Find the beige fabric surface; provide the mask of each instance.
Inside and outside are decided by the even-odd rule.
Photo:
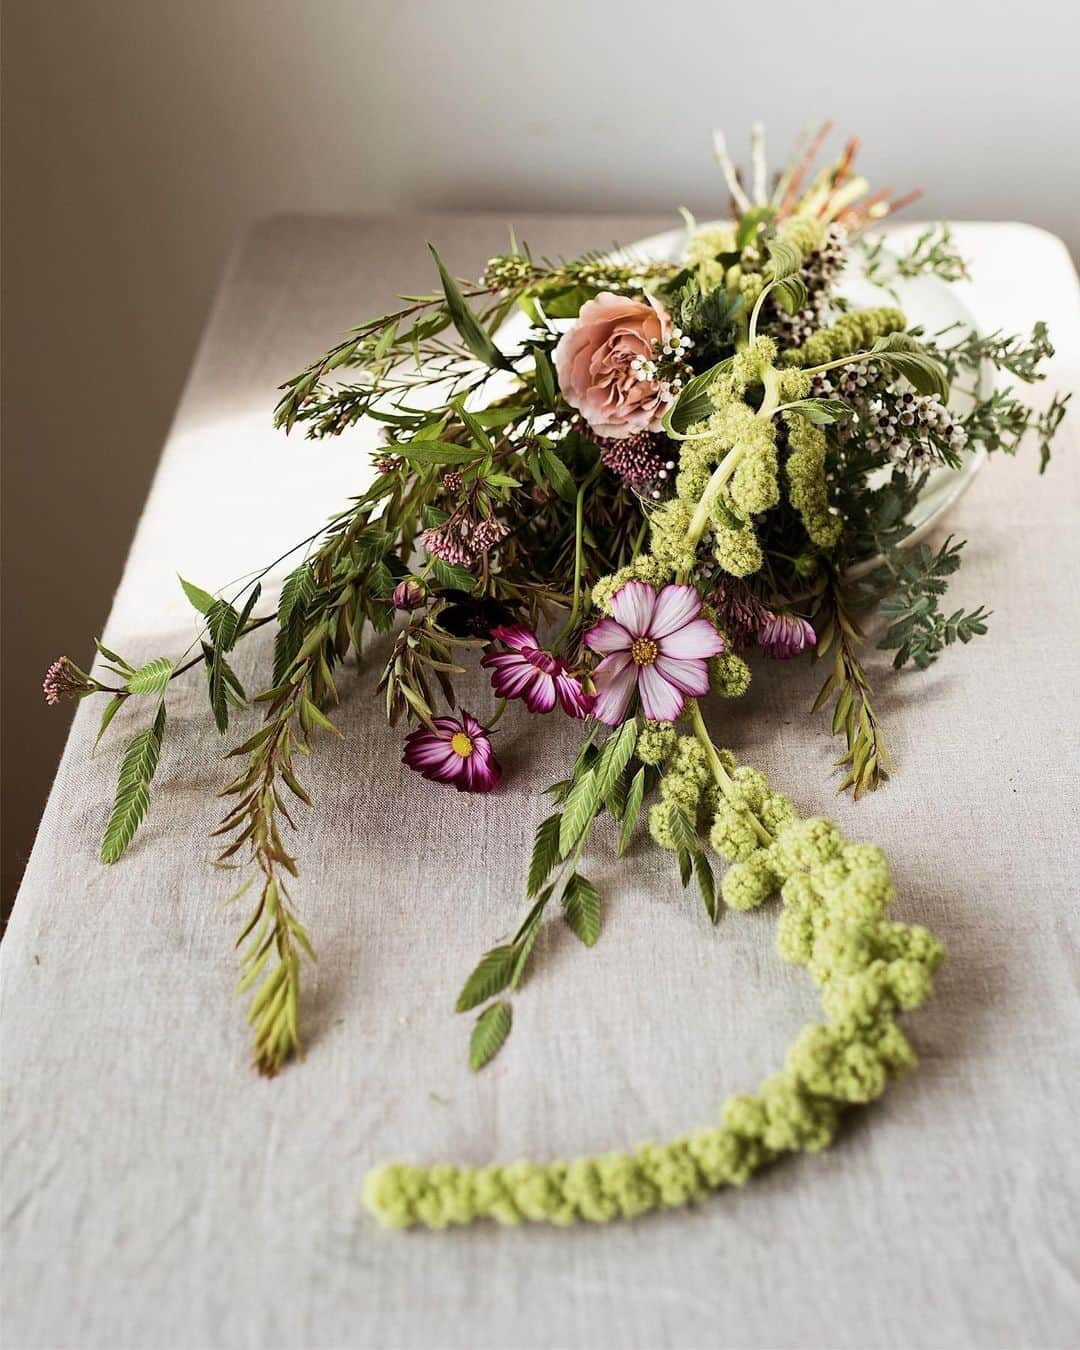
[[[805,665],[760,667],[749,697],[716,713],[718,734],[792,793],[803,813],[832,812],[849,836],[885,845],[898,881],[897,917],[931,925],[952,952],[932,1002],[907,1022],[923,1066],[848,1124],[829,1153],[790,1160],[695,1209],[599,1230],[475,1229],[438,1235],[384,1233],[360,1211],[360,1181],[368,1165],[394,1158],[479,1162],[600,1150],[673,1135],[712,1121],[727,1092],[756,1087],[818,1005],[808,980],[774,955],[775,907],[708,925],[696,898],[681,892],[670,859],[643,843],[621,864],[602,833],[586,869],[604,893],[604,935],[588,952],[556,921],[546,929],[507,1051],[478,1078],[464,1068],[468,1022],[450,1011],[462,978],[480,952],[518,923],[526,849],[544,806],[537,793],[566,764],[575,729],[510,712],[498,728],[506,787],[480,800],[432,788],[399,766],[399,743],[370,700],[377,654],[349,687],[339,718],[349,740],[325,746],[306,772],[319,811],[305,816],[297,901],[322,957],[307,979],[308,1060],[269,1083],[249,1071],[242,1007],[230,998],[239,915],[222,907],[230,883],[206,865],[224,772],[197,677],[177,689],[150,816],[128,857],[109,870],[96,861],[128,712],[91,763],[97,707],[80,709],[2,949],[3,1344],[8,1347],[754,1347],[1065,1346],[1080,1338],[1078,887],[1078,774],[1080,406],[1042,480],[1032,454],[989,465],[951,515],[948,529],[971,538],[955,602],[993,606],[992,635],[921,674],[880,675],[879,701],[899,771],[882,792],[858,804],[836,796],[826,724],[806,713],[819,673]],[[237,255],[220,293],[133,547],[105,638],[132,658],[179,654],[194,632],[175,572],[213,589],[275,555],[339,507],[363,471],[366,432],[321,446],[271,432],[274,386],[351,324],[430,284],[425,239],[436,239],[454,271],[473,273],[506,239],[500,217],[277,218],[257,230]],[[963,290],[984,329],[1050,321],[1059,351],[1045,390],[1080,385],[1080,316],[1075,275],[1061,243],[1026,225],[959,226],[977,280]],[[519,222],[519,235],[549,255],[643,236],[667,221],[536,217]],[[249,678],[270,653],[260,634],[239,664]],[[483,682],[473,683],[467,704],[483,711]]]

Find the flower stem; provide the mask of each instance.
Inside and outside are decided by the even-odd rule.
[[[598,462],[582,481],[578,491],[575,506],[575,555],[572,602],[569,614],[553,645],[557,648],[567,634],[572,632],[581,612],[581,582],[584,559],[584,501],[586,493],[602,467],[602,460]]]
[[[736,800],[734,793],[735,785],[734,781],[723,766],[704,721],[698,700],[692,698],[688,703],[691,723],[696,737],[704,750],[715,782],[722,792],[731,800]],[[763,845],[771,844],[773,838],[771,834],[751,810],[749,814],[756,835]]]

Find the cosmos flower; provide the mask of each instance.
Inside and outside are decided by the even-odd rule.
[[[434,718],[431,728],[423,725],[406,736],[402,762],[429,780],[453,784],[459,792],[484,793],[490,791],[500,781],[501,769],[494,757],[487,729],[463,709],[461,719],[450,717]]]
[[[765,655],[774,659],[785,660],[798,656],[809,647],[816,647],[816,635],[812,626],[807,620],[791,614],[773,614],[769,612],[758,633],[758,641]]]
[[[548,713],[559,703],[567,715],[577,718],[587,717],[595,701],[594,697],[585,693],[578,679],[572,675],[564,662],[541,648],[535,634],[522,625],[495,627],[491,635],[510,650],[503,652],[491,652],[482,657],[481,665],[492,670],[492,684],[497,695],[503,698],[522,698],[531,713]]]
[[[645,717],[653,721],[672,721],[682,713],[686,695],[699,697],[709,691],[708,659],[724,650],[723,639],[709,621],[699,617],[702,601],[694,586],[672,584],[659,590],[641,581],[630,581],[610,600],[614,618],[603,620],[584,635],[587,646],[605,656],[593,674],[598,696],[594,711],[598,720],[613,727],[622,721],[635,690],[639,692]]]

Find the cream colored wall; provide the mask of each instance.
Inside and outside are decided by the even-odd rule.
[[[756,5],[687,0],[676,6],[638,0],[499,0],[5,0],[3,11],[4,335],[4,893],[12,894],[63,738],[66,716],[43,706],[37,687],[46,664],[61,651],[85,659],[88,635],[101,625],[184,373],[226,254],[253,219],[282,209],[388,211],[411,206],[603,210],[663,208],[682,201],[706,213],[723,205],[706,133],[721,122],[738,138],[753,117],[764,117],[781,147],[807,115],[826,114],[863,135],[865,165],[878,183],[925,186],[930,213],[1032,219],[1080,245],[1075,163],[1077,22],[1065,1],[1007,4],[908,1],[902,6],[780,0]]]

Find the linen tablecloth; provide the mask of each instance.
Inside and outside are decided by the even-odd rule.
[[[803,814],[832,813],[847,835],[886,847],[899,885],[895,917],[929,924],[951,950],[933,1000],[907,1023],[922,1067],[848,1122],[827,1154],[792,1159],[694,1209],[604,1228],[384,1233],[360,1209],[366,1167],[388,1159],[473,1162],[570,1155],[671,1137],[712,1121],[728,1091],[756,1088],[818,1005],[808,979],[774,954],[775,905],[709,926],[697,898],[681,891],[670,859],[644,842],[620,864],[602,829],[586,868],[604,895],[604,934],[589,952],[556,920],[546,929],[504,1054],[479,1077],[464,1066],[470,1020],[452,1015],[457,988],[481,951],[514,928],[523,910],[522,875],[545,784],[562,773],[575,728],[510,711],[498,729],[506,786],[484,799],[431,788],[399,765],[399,743],[370,697],[381,647],[347,688],[339,719],[349,739],[325,745],[305,771],[318,812],[304,814],[297,902],[322,957],[307,973],[308,1059],[269,1083],[250,1071],[242,1005],[230,999],[239,913],[222,905],[232,882],[207,866],[225,772],[197,673],[178,688],[149,818],[127,857],[110,869],[97,861],[129,712],[89,761],[99,707],[79,709],[3,947],[3,1343],[9,1347],[1058,1346],[1080,1338],[1078,886],[1079,475],[1077,407],[1043,479],[1032,452],[988,466],[949,517],[948,530],[970,538],[954,601],[993,606],[991,635],[921,673],[888,676],[886,659],[872,662],[897,774],[861,804],[836,795],[835,743],[807,708],[821,673],[806,665],[758,665],[751,694],[717,713],[716,733],[793,795]],[[281,217],[258,227],[235,256],[215,306],[128,561],[104,638],[134,660],[180,653],[195,630],[175,572],[211,590],[271,559],[341,506],[362,473],[369,432],[318,445],[270,430],[275,386],[353,324],[430,285],[429,237],[459,274],[475,273],[506,241],[502,217],[465,215],[384,219]],[[959,288],[984,330],[1049,321],[1059,352],[1035,398],[1080,384],[1080,315],[1075,274],[1061,242],[1027,225],[958,226],[976,280]],[[519,237],[551,256],[644,236],[668,221],[534,216],[518,222]],[[239,661],[255,684],[272,640],[260,633]],[[471,682],[465,704],[484,710],[483,681]]]

